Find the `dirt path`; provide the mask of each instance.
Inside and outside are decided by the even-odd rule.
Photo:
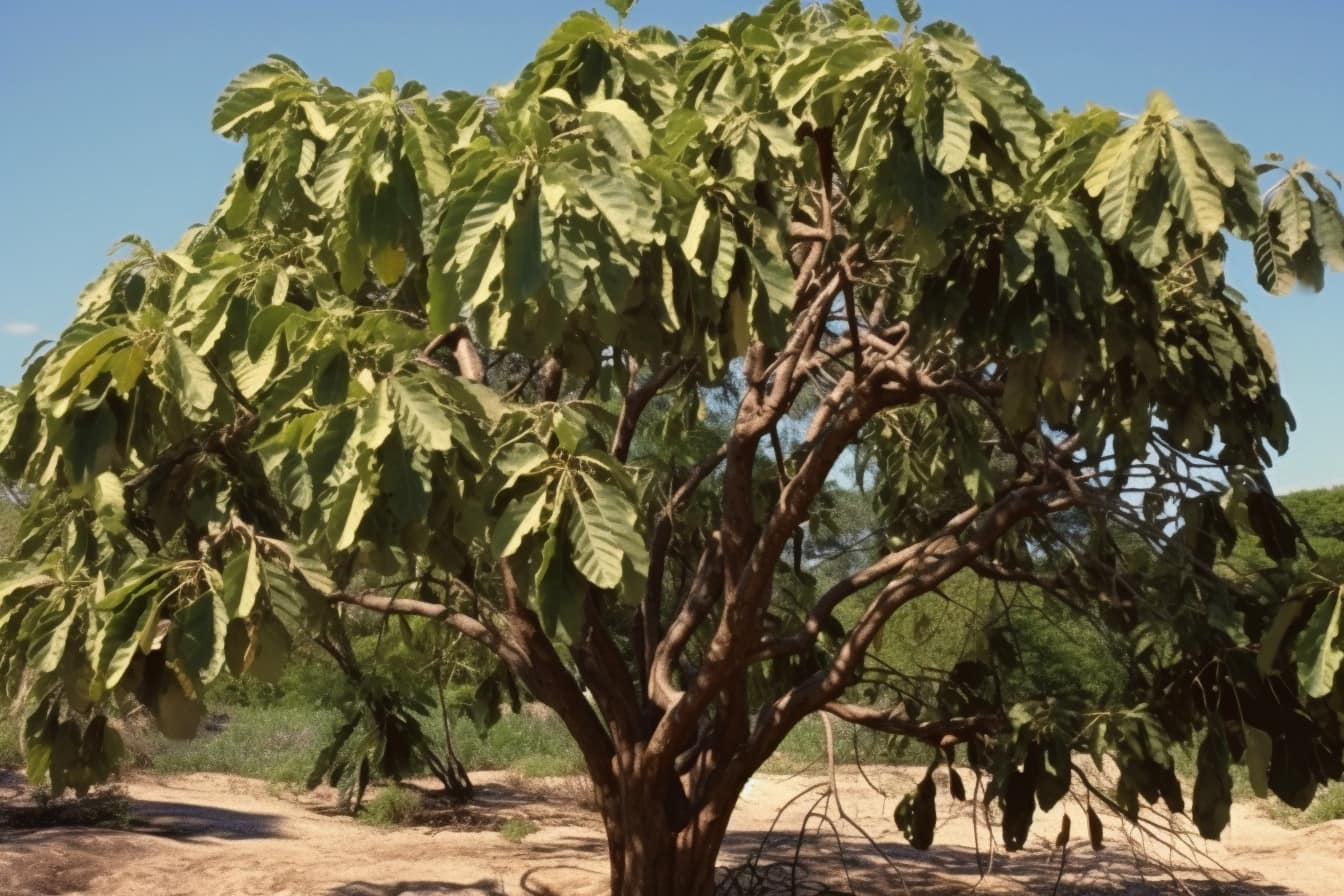
[[[274,792],[262,783],[228,776],[199,774],[172,778],[138,778],[126,783],[136,823],[131,831],[80,829],[0,832],[0,895],[69,894],[178,896],[271,894],[345,896],[395,896],[401,894],[556,894],[560,896],[599,896],[604,893],[605,844],[594,814],[583,806],[582,787],[572,782],[521,782],[499,774],[477,774],[481,799],[469,809],[452,814],[448,828],[373,829],[331,812],[331,792],[298,795]],[[1119,824],[1108,822],[1106,850],[1094,854],[1086,844],[1082,811],[1072,807],[1074,835],[1058,893],[1180,893],[1162,865],[1172,867],[1193,892],[1334,895],[1344,879],[1344,821],[1291,832],[1251,808],[1237,807],[1226,839],[1195,859],[1147,841],[1148,861],[1138,862]],[[843,775],[840,788],[844,808],[874,839],[876,847],[851,827],[838,840],[826,825],[810,821],[796,893],[817,893],[823,885],[859,894],[912,893],[964,893],[979,880],[976,845],[987,859],[986,829],[972,825],[970,810],[939,795],[940,826],[933,851],[922,855],[908,848],[890,818],[896,800],[914,781],[903,769],[869,774],[892,799],[874,793],[856,772]],[[784,863],[791,863],[805,816],[824,788],[823,777],[761,776],[752,783],[736,814],[722,862],[741,866],[754,857],[758,877],[773,881],[762,893],[790,893],[793,885]],[[1064,811],[1059,807],[1037,820],[1028,849],[1012,855],[995,854],[992,874],[978,892],[1016,894],[1051,893],[1061,866],[1051,848]],[[502,819],[527,818],[540,828],[518,845],[495,831]],[[0,782],[0,800],[16,798],[19,781]],[[766,837],[781,808],[810,787],[781,815],[775,834]]]

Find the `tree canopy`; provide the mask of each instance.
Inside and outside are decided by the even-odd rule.
[[[1230,240],[1250,241],[1265,290],[1320,289],[1326,268],[1344,270],[1344,224],[1328,171],[1272,157],[1259,165],[1213,123],[1183,113],[1160,91],[1135,118],[1105,108],[1047,111],[1022,76],[947,21],[919,25],[919,4],[898,2],[903,20],[872,16],[859,0],[775,1],[689,38],[580,11],[562,23],[513,82],[483,95],[432,92],[385,70],[353,94],[275,55],[231,81],[214,109],[213,128],[243,144],[243,159],[216,210],[167,250],[138,238],[81,294],[74,322],[34,357],[0,413],[4,469],[33,493],[15,551],[0,573],[0,676],[31,704],[25,734],[30,778],[81,789],[111,773],[118,747],[108,708],[135,699],[173,736],[197,730],[206,686],[220,674],[275,676],[298,637],[329,637],[350,613],[399,614],[463,634],[486,656],[477,700],[486,718],[517,688],[558,710],[585,755],[609,832],[615,893],[711,892],[717,849],[741,787],[796,723],[818,710],[928,745],[985,775],[1010,849],[1023,845],[1033,814],[1078,785],[1133,818],[1142,799],[1185,809],[1174,751],[1197,742],[1200,768],[1189,811],[1206,837],[1227,823],[1232,761],[1248,764],[1253,784],[1299,807],[1344,770],[1344,591],[1309,568],[1311,551],[1264,476],[1293,426],[1269,344],[1223,271]],[[957,576],[986,582],[1002,600],[1025,589],[1105,640],[1121,669],[1112,687],[1029,694],[1006,691],[999,671],[1021,661],[1011,612],[996,613],[946,666],[908,670],[879,659],[877,645],[907,609],[937,610]],[[932,842],[933,777],[903,802],[896,818],[917,847]],[[357,776],[388,757],[414,708],[386,710]],[[1119,771],[1113,793],[1075,774],[1074,753],[1108,757]],[[1233,576],[1219,562],[1249,539],[1260,545],[1255,568]]]

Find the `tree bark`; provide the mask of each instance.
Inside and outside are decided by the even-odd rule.
[[[672,830],[666,809],[667,802],[640,786],[622,781],[621,791],[604,800],[604,815],[610,859],[612,896],[713,896],[716,885],[715,870],[726,827],[726,819],[713,816],[707,825],[698,819],[680,831]]]

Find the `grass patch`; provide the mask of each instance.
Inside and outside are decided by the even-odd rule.
[[[1306,827],[1331,821],[1344,819],[1344,782],[1337,781],[1329,784],[1324,790],[1319,792],[1310,806],[1305,810],[1296,810],[1275,800],[1270,810],[1271,817],[1283,824],[1292,827]]]
[[[497,829],[499,834],[505,839],[514,843],[520,843],[528,836],[539,831],[538,826],[529,820],[520,818],[510,818],[501,822]]]
[[[394,785],[381,791],[365,803],[363,809],[356,817],[357,821],[374,826],[387,827],[412,825],[418,823],[423,811],[423,798],[416,790]]]
[[[907,742],[833,719],[835,761],[839,764],[852,764],[857,761],[874,765],[926,765],[934,756],[934,751],[921,743]],[[797,774],[806,770],[824,771],[826,767],[826,744],[825,725],[819,716],[811,715],[799,722],[786,736],[776,751],[761,768],[767,774]]]
[[[300,784],[305,781],[327,739],[334,717],[329,710],[291,706],[219,706],[214,708],[213,732],[205,729],[193,740],[172,742],[156,732],[147,732],[147,767],[154,772],[165,773],[213,772],[240,775],[283,784]]]
[[[585,768],[581,754],[564,725],[557,717],[526,712],[515,714],[506,712],[499,722],[482,734],[468,722],[455,725],[453,731],[454,746],[460,759],[468,770],[511,770],[528,777],[546,777],[584,774]],[[434,730],[431,739],[441,741],[441,725],[430,719],[426,725]]]
[[[93,791],[82,798],[53,799],[47,790],[33,791],[31,804],[19,804],[0,807],[0,826],[16,829],[36,829],[56,827],[95,827],[127,830],[132,822],[129,799],[120,787],[108,787]]]

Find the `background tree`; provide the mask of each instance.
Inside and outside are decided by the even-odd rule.
[[[607,830],[615,894],[710,893],[718,850],[741,787],[800,719],[819,711],[928,744],[988,776],[1010,849],[1024,843],[1036,804],[1048,809],[1075,781],[1074,752],[1113,758],[1119,790],[1095,795],[1133,816],[1142,798],[1184,808],[1172,748],[1200,743],[1191,814],[1208,837],[1226,825],[1232,760],[1294,806],[1341,773],[1340,591],[1292,572],[1300,538],[1263,476],[1291,427],[1268,344],[1223,276],[1228,238],[1251,240],[1266,289],[1319,288],[1325,266],[1344,267],[1344,223],[1323,171],[1272,160],[1258,167],[1212,123],[1183,115],[1159,92],[1135,120],[1103,108],[1047,113],[1022,77],[946,22],[916,28],[918,3],[898,3],[906,22],[871,17],[858,0],[774,3],[688,39],[579,12],[562,24],[513,83],[484,96],[430,93],[385,71],[353,95],[275,56],[230,83],[214,112],[216,130],[245,143],[243,162],[211,218],[164,252],[139,240],[82,294],[76,321],[30,365],[2,415],[5,467],[35,493],[0,590],[0,673],[33,680],[26,739],[30,776],[81,787],[107,773],[116,749],[102,708],[132,695],[173,735],[195,732],[203,687],[220,673],[262,674],[284,661],[300,631],[327,638],[352,613],[421,616],[461,633],[495,657],[476,694],[485,721],[517,687],[557,710],[585,756]],[[1057,607],[1118,657],[1113,683],[1039,694],[1003,678],[1025,655],[1007,592],[1031,586],[1040,616]],[[902,670],[881,640],[913,614],[937,617],[951,581],[981,579],[999,602],[949,669]],[[1264,544],[1273,575],[1225,576],[1217,565],[1243,525]],[[912,843],[928,846],[935,824],[931,776],[896,813]]]

